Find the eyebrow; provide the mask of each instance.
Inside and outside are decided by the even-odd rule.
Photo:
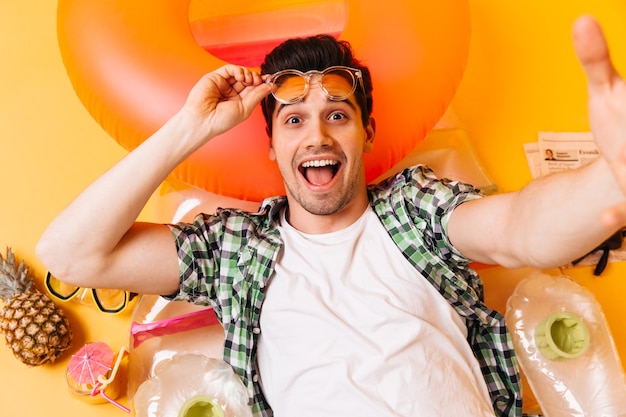
[[[336,103],[341,102],[345,103],[354,110],[356,111],[358,109],[358,105],[349,100],[350,98],[354,96],[355,95],[351,95],[351,96],[345,99],[337,101],[338,100],[332,100],[328,98],[327,97],[327,102]],[[282,103],[277,101],[275,102],[279,104],[276,110],[276,111],[275,115],[278,116],[282,110],[283,109],[288,106],[291,106],[297,104],[302,103],[302,100],[294,103]]]

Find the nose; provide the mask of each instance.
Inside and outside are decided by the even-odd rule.
[[[325,148],[333,146],[334,141],[326,123],[322,116],[321,117],[316,118],[309,123],[309,130],[308,130],[305,144],[307,148],[313,149],[314,148]]]
[[[328,116],[328,100],[321,89],[319,85],[312,85],[307,94],[303,101],[307,104],[307,112],[304,135],[304,145],[308,148],[323,148],[332,146],[334,142],[332,131],[332,123],[329,123]]]

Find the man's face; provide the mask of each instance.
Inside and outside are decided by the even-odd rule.
[[[273,128],[270,152],[270,159],[276,160],[284,181],[291,207],[296,204],[311,214],[320,215],[331,215],[339,212],[357,198],[365,196],[366,186],[363,164],[363,153],[371,150],[375,131],[371,124],[366,127],[362,124],[360,110],[353,95],[343,101],[331,101],[324,95],[317,82],[312,81],[309,92],[301,102],[290,104],[277,103],[273,118]]]

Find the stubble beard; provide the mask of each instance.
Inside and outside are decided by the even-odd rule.
[[[332,193],[317,196],[305,195],[305,193],[295,193],[290,189],[290,193],[293,199],[305,210],[313,215],[324,216],[332,215],[339,212],[351,202],[355,193],[355,184],[353,181],[346,189]]]
[[[359,192],[360,182],[357,177],[361,171],[361,167],[357,167],[354,175],[344,180],[342,188],[325,194],[313,195],[305,189],[304,189],[285,182],[285,186],[291,198],[306,211],[314,215],[323,216],[332,215],[338,213],[346,207],[356,196]]]

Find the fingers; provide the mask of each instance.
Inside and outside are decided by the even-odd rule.
[[[245,86],[253,86],[261,84],[263,81],[259,73],[252,71],[247,68],[243,67],[236,67],[233,74],[234,77],[237,81]]]
[[[611,62],[609,51],[604,35],[600,26],[596,20],[590,16],[582,16],[576,20],[573,26],[573,35],[574,47],[579,60],[587,76],[589,87],[591,89],[613,84],[618,75]]]
[[[256,86],[262,84],[263,82],[262,76],[257,72],[242,66],[227,64],[214,71],[228,81],[233,87],[237,86],[242,89],[248,86]]]
[[[227,81],[233,91],[247,104],[251,106],[255,106],[266,96],[271,92],[271,87],[265,83],[263,77],[257,72],[242,66],[232,65],[228,64],[220,68],[216,71],[221,77]]]

